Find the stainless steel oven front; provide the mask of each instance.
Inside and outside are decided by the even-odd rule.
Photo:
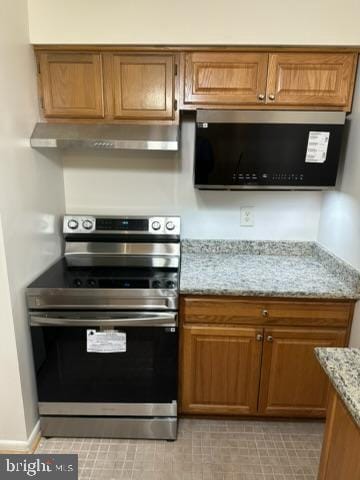
[[[55,311],[48,313],[32,311],[30,320],[42,430],[43,436],[86,436],[166,438],[176,439],[177,395],[177,353],[178,335],[177,314],[161,312],[89,312]],[[105,351],[100,348],[97,352],[89,348],[89,337],[100,333],[105,334],[122,333],[122,350]]]
[[[27,288],[27,298],[38,394],[41,429],[44,436],[175,439],[177,434],[178,309],[178,293],[180,262],[180,225],[178,217],[131,217],[121,218],[72,216],[64,219],[65,255]],[[131,231],[123,231],[131,225]]]

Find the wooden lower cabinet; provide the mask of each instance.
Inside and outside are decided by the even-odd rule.
[[[347,345],[353,311],[354,302],[349,301],[337,302],[295,301],[290,300],[225,298],[217,297],[188,296],[181,299],[180,412],[186,414],[229,415],[251,415],[281,417],[302,417],[317,418],[325,416],[328,400],[329,382],[315,357],[314,347],[342,347]]]
[[[261,353],[262,347],[261,343],[262,339],[261,330],[256,328],[185,326],[182,331],[183,354],[182,359],[182,412],[198,414],[255,414],[257,409],[258,389],[260,375]]]
[[[355,422],[347,410],[337,393],[332,388],[328,411],[324,438],[318,476],[318,480],[360,480],[360,428]]]
[[[314,354],[314,347],[326,347],[345,346],[346,340],[346,329],[306,328],[265,328],[264,337],[263,356],[258,411],[260,415],[281,416],[299,416],[322,417],[326,415],[329,387],[329,382]]]

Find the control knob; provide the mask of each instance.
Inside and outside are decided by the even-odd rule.
[[[174,222],[170,221],[169,220],[166,224],[166,229],[170,231],[171,231],[175,229],[175,225]]]
[[[156,221],[154,221],[153,220],[152,225],[153,230],[157,231],[158,230],[162,227],[161,226],[160,222]]]
[[[78,226],[78,221],[74,219],[70,219],[67,223],[68,227],[73,230],[75,230]]]
[[[175,286],[175,282],[174,282],[170,280],[169,279],[166,283],[166,287],[169,288],[174,288]]]
[[[75,287],[77,287],[78,288],[82,286],[82,280],[78,278],[76,278],[73,283]]]
[[[152,284],[153,288],[160,288],[161,286],[161,282],[158,280],[154,280]]]
[[[92,221],[87,219],[83,221],[82,225],[84,229],[88,230],[92,229],[93,226],[93,222]]]
[[[91,287],[92,288],[96,286],[96,283],[94,279],[88,279],[87,282],[88,287]]]

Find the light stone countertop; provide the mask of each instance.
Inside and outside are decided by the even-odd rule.
[[[316,355],[322,367],[328,376],[332,384],[357,424],[360,428],[360,349],[352,348],[323,348],[319,347],[315,349]]]
[[[212,295],[264,296],[310,298],[347,299],[360,299],[360,273],[326,251],[314,242],[274,242],[211,240],[183,240],[182,245],[182,261],[180,287],[180,294]]]

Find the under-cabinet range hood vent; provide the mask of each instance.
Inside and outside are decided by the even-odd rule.
[[[30,143],[33,148],[86,149],[84,148],[99,149],[148,150],[161,150],[174,151],[178,150],[179,138],[179,130],[178,126],[144,125],[93,125],[37,123],[31,136]]]

